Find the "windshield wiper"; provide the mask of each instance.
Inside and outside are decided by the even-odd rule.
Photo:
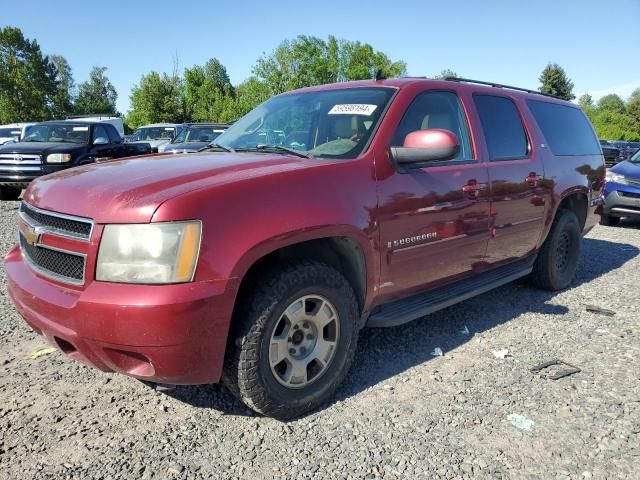
[[[198,149],[199,152],[216,149],[221,150],[225,152],[235,152],[235,150],[231,148],[223,146],[219,144],[215,143],[211,143],[206,146],[199,150]]]
[[[259,144],[254,147],[249,147],[235,150],[240,151],[242,150],[247,151],[256,150],[261,151],[268,151],[282,153],[286,153],[303,158],[312,158],[312,156],[295,149],[279,145],[267,144]]]

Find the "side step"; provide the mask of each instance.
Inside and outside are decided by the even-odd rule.
[[[527,275],[532,271],[536,255],[527,258],[472,277],[403,299],[380,306],[373,310],[367,321],[367,327],[387,327],[400,325],[432,313],[493,289]]]

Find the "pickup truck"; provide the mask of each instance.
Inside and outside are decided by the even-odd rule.
[[[109,123],[96,121],[65,120],[38,123],[30,127],[25,137],[18,143],[11,143],[0,147],[0,200],[16,200],[27,185],[36,178],[75,166],[102,161],[151,153],[151,145],[142,143],[126,144],[114,126]]]
[[[570,287],[578,265],[582,237],[599,221],[605,173],[602,151],[587,116],[572,103],[531,91],[474,81],[403,78],[342,83],[303,89],[272,97],[232,125],[204,152],[126,160],[84,166],[37,180],[28,187],[20,208],[19,242],[4,258],[9,295],[26,322],[70,358],[109,372],[120,372],[156,385],[223,383],[253,410],[283,420],[301,415],[327,401],[348,373],[362,327],[390,327],[414,320],[524,276],[541,289],[558,290]]]

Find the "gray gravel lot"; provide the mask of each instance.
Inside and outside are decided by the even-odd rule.
[[[0,479],[52,478],[154,478],[640,478],[640,225],[626,222],[619,228],[598,227],[584,240],[583,261],[573,288],[556,294],[538,291],[520,281],[407,325],[393,329],[363,331],[353,371],[333,402],[308,416],[287,424],[254,415],[218,386],[180,388],[167,395],[156,393],[129,377],[104,374],[73,362],[57,351],[30,361],[29,353],[49,346],[30,330],[11,306],[0,268]],[[555,381],[532,374],[528,365],[558,357],[581,368],[583,372]],[[0,207],[0,252],[5,253],[16,238],[17,202],[1,202]],[[520,430],[510,422],[514,413],[534,422],[530,431]],[[585,311],[585,304],[594,304],[618,312],[612,317]],[[491,351],[507,349],[511,357],[497,359]],[[437,346],[445,356],[431,356]]]

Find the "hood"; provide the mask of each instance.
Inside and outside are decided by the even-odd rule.
[[[164,145],[170,142],[170,140],[168,139],[158,139],[154,140],[143,140],[137,143],[149,143],[152,148],[156,148],[162,145]]]
[[[187,142],[183,143],[174,143],[168,144],[164,146],[164,152],[170,152],[174,151],[177,152],[196,152],[203,148],[207,146],[211,142]]]
[[[613,167],[608,170],[625,176],[634,179],[640,180],[640,163],[637,163],[628,161],[624,161],[617,164]]]
[[[15,153],[34,154],[63,153],[68,153],[85,148],[86,148],[86,144],[60,143],[38,142],[21,142],[8,144],[0,147],[0,153]]]
[[[43,209],[94,219],[98,223],[145,223],[150,221],[157,208],[164,202],[179,195],[204,188],[211,188],[256,177],[270,175],[327,163],[326,161],[263,153],[209,153],[132,158],[77,167],[39,178],[32,182],[23,197],[28,203]]]
[[[8,142],[14,142],[16,137],[14,136],[10,137],[0,137],[0,145],[3,145]]]

